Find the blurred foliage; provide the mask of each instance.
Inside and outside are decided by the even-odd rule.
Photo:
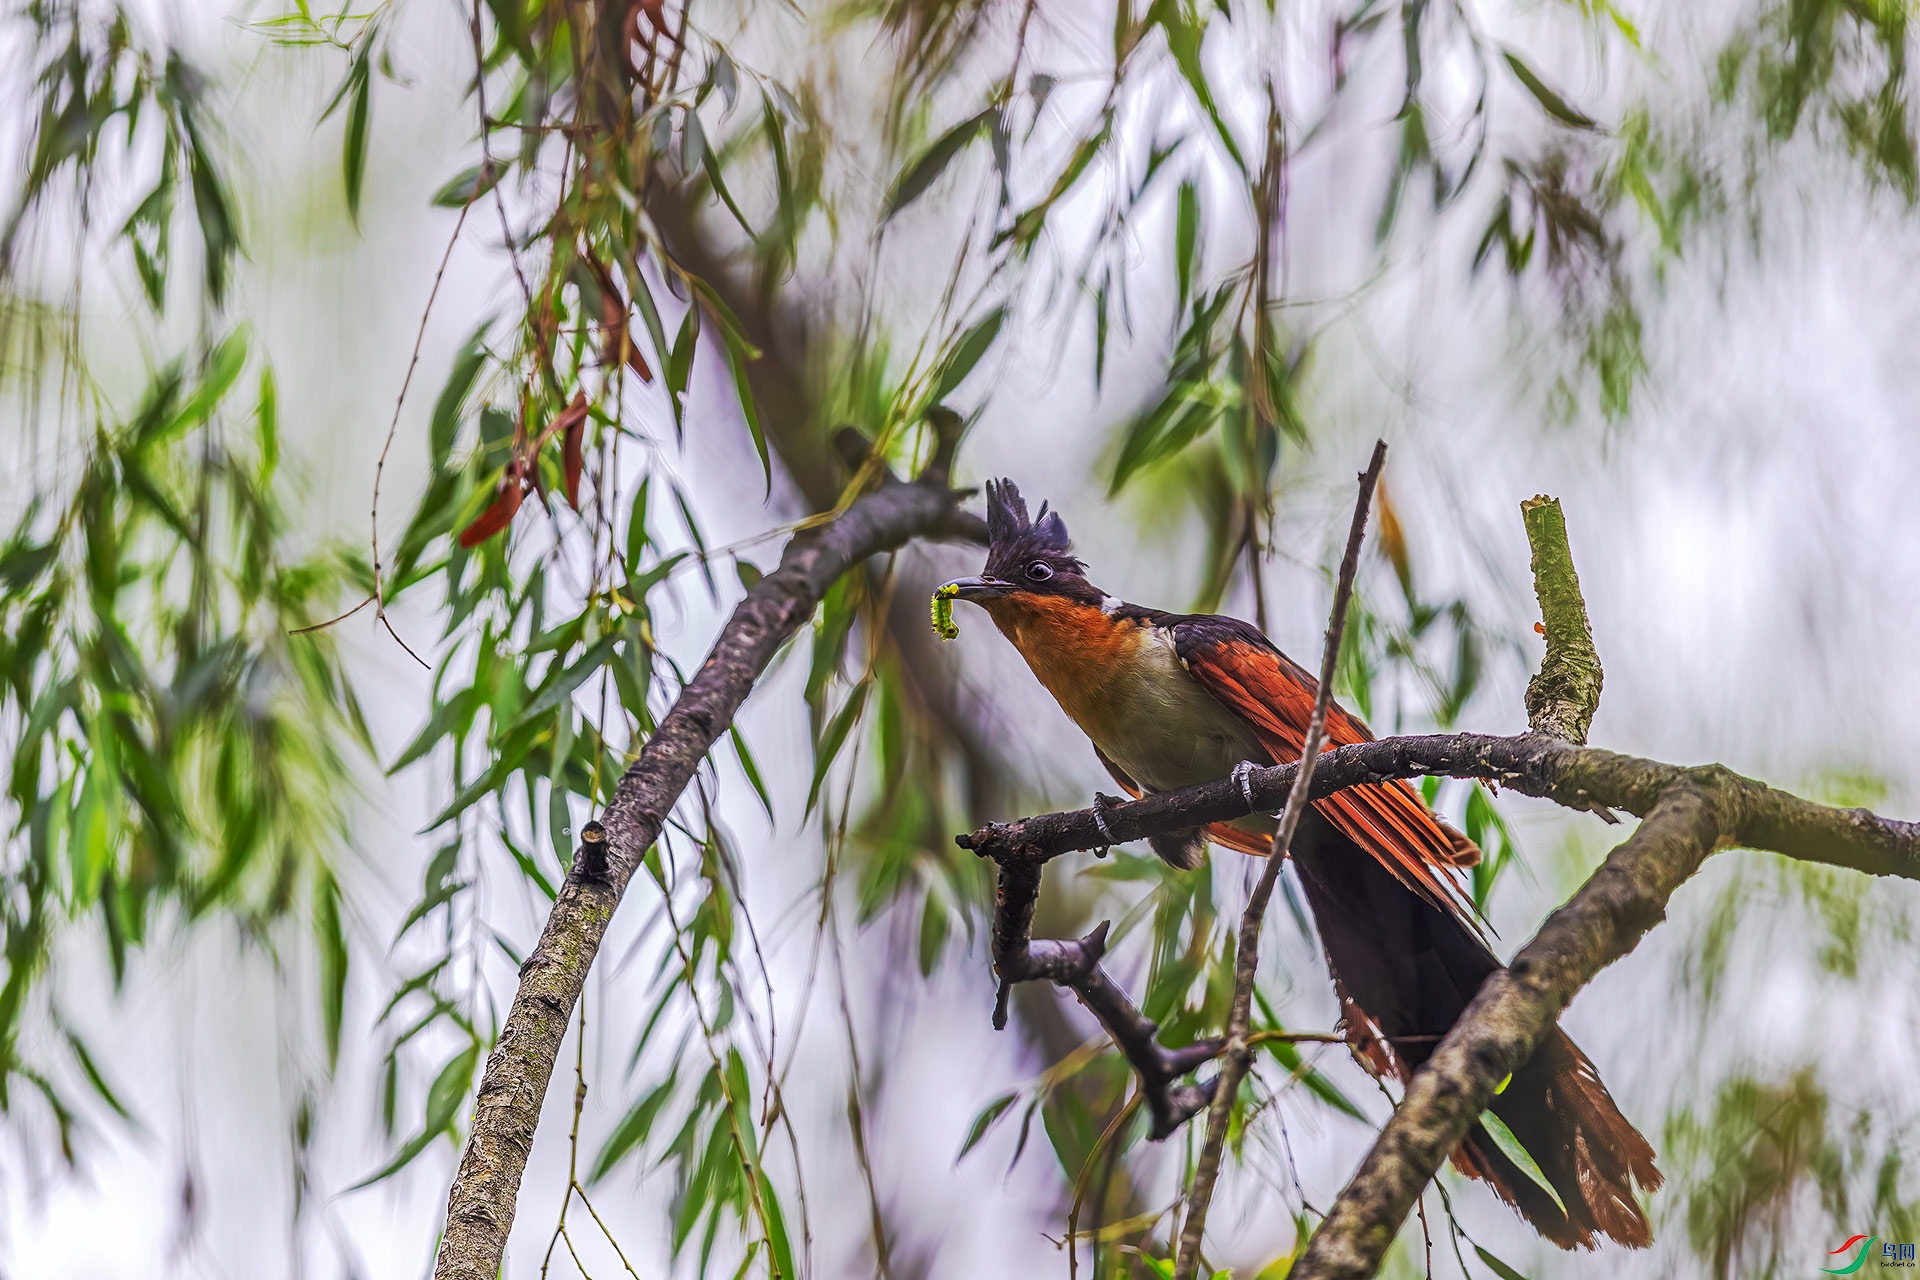
[[[215,147],[209,87],[201,73],[176,50],[144,48],[136,16],[120,5],[100,6],[77,0],[37,0],[19,7],[14,21],[27,27],[22,44],[33,64],[37,112],[30,131],[27,163],[0,241],[0,271],[14,276],[23,258],[23,233],[52,234],[38,222],[74,226],[83,247],[104,203],[121,204],[127,182],[151,182],[115,235],[127,247],[148,302],[156,309],[164,306],[169,284],[177,205],[188,204],[201,237],[201,269],[206,296],[217,305],[223,299],[231,266],[240,244],[237,214]]]
[[[349,950],[331,855],[347,781],[344,752],[370,748],[354,693],[322,640],[289,635],[337,597],[340,580],[366,576],[364,565],[329,549],[297,562],[285,559],[273,376],[258,367],[251,411],[227,407],[249,364],[245,334],[233,334],[210,353],[192,377],[177,363],[158,371],[130,419],[100,423],[76,443],[67,476],[40,489],[0,551],[0,662],[11,819],[0,904],[7,970],[0,996],[0,1108],[13,1109],[17,1079],[32,1084],[53,1110],[68,1158],[75,1106],[24,1044],[44,1043],[31,1019],[43,1015],[73,1053],[80,1075],[114,1111],[125,1112],[95,1061],[61,1017],[58,994],[40,982],[57,948],[103,938],[116,984],[126,973],[128,953],[171,924],[227,919],[272,953],[283,920],[304,918],[312,932],[327,1053],[338,1055]]]
[[[1800,1068],[1778,1081],[1737,1074],[1723,1082],[1704,1118],[1685,1112],[1669,1122],[1664,1144],[1687,1189],[1683,1211],[1688,1243],[1713,1276],[1727,1278],[1805,1274],[1808,1258],[1824,1251],[1808,1248],[1805,1217],[1818,1206],[1818,1240],[1844,1240],[1865,1227],[1885,1239],[1908,1240],[1920,1230],[1920,1201],[1902,1201],[1903,1143],[1876,1133],[1870,1112],[1839,1116],[1812,1068]]]
[[[1703,116],[1636,100],[1587,103],[1465,4],[1351,0],[1311,34],[1265,3],[1116,0],[1085,66],[1044,65],[1029,39],[1083,17],[1073,5],[831,0],[804,11],[569,0],[481,0],[469,26],[475,155],[449,157],[431,198],[461,234],[507,245],[510,301],[472,326],[428,415],[429,472],[411,517],[364,562],[334,551],[290,557],[271,374],[224,318],[245,222],[221,158],[218,86],[116,5],[30,0],[14,8],[33,106],[0,252],[8,292],[0,346],[31,407],[49,370],[87,428],[35,481],[0,563],[1,724],[11,751],[0,1023],[0,1102],[26,1080],[69,1132],[79,1105],[21,1045],[42,1011],[72,1069],[118,1111],[119,1099],[42,979],[64,929],[96,920],[116,973],[158,920],[234,920],[269,947],[283,917],[311,923],[321,1025],[337,1051],[348,965],[369,945],[391,954],[380,1112],[394,1151],[361,1185],[395,1174],[461,1126],[496,1017],[479,962],[523,957],[480,909],[490,883],[550,899],[571,861],[576,821],[602,804],[684,679],[655,631],[693,589],[719,602],[760,577],[672,466],[688,434],[737,432],[769,497],[789,478],[810,520],[931,454],[930,411],[979,415],[1011,344],[1090,328],[1094,386],[1157,308],[1168,322],[1159,385],[1122,413],[1099,463],[1107,491],[1171,530],[1189,513],[1208,537],[1194,608],[1248,598],[1258,620],[1290,463],[1327,433],[1314,392],[1315,349],[1398,260],[1449,250],[1453,270],[1504,277],[1519,327],[1565,347],[1552,394],[1565,414],[1624,419],[1649,374],[1644,324],[1664,271],[1755,190],[1768,152],[1808,138],[1909,203],[1916,197],[1903,7],[1806,0],[1757,7],[1717,53]],[[1031,795],[927,645],[922,564],[906,553],[836,583],[806,635],[811,766],[805,810],[789,813],[738,729],[643,862],[646,1017],[629,1050],[622,1118],[589,1155],[587,1181],[667,1167],[674,1255],[790,1277],[808,1269],[809,1225],[770,983],[735,841],[715,816],[721,787],[744,784],[778,827],[817,825],[810,975],[833,953],[852,1072],[845,1091],[881,1257],[887,1218],[863,1150],[867,1107],[838,914],[925,976],[978,955],[989,877],[950,835]],[[288,637],[353,590],[378,612],[410,591],[445,607],[424,725],[386,764],[433,778],[438,845],[393,939],[356,939],[328,857],[364,728],[322,634]],[[1043,1062],[1031,1084],[985,1103],[959,1153],[1002,1142],[1018,1161],[1038,1130],[1061,1170],[1061,1207],[1096,1276],[1159,1269],[1166,1220],[1123,1062],[1049,1001],[1029,1001],[1022,1021]],[[1759,1256],[1799,1188],[1841,1205],[1867,1179],[1894,1214],[1900,1166],[1869,1165],[1808,1077],[1782,1085],[1730,1081],[1707,1121],[1680,1120],[1669,1141],[1704,1170],[1686,1214],[1693,1248],[1720,1270]],[[1340,690],[1381,732],[1460,721],[1493,665],[1518,653],[1457,595],[1434,594],[1390,496],[1380,495],[1379,547],[1340,655]],[[1176,877],[1155,860],[1119,853],[1048,893],[1046,928],[1067,931],[1105,907],[1140,961],[1137,997],[1171,1044],[1209,1035],[1223,1022],[1233,955],[1217,906],[1225,875]],[[391,95],[408,91],[398,5],[326,13],[298,0],[245,28],[293,64],[329,70],[345,210],[358,223]],[[129,271],[151,312],[201,315],[200,357],[156,372],[134,414],[111,412],[77,325],[85,273]],[[1304,156],[1365,143],[1379,163],[1337,196],[1371,238],[1360,276],[1317,299],[1289,288],[1288,196]],[[1233,1152],[1259,1151],[1282,1102],[1364,1120],[1310,1044],[1294,1044],[1263,994],[1260,1071],[1237,1105]],[[1486,852],[1471,889],[1484,910],[1518,848],[1484,788],[1435,782],[1427,793]],[[1536,14],[1601,56],[1656,62],[1629,15],[1600,0]],[[1862,909],[1852,881],[1803,877],[1832,974],[1856,972]],[[776,20],[819,34],[826,58],[873,49],[858,84],[753,29]],[[1709,992],[1742,903],[1730,894],[1698,962]],[[873,445],[867,463],[838,469],[828,441],[851,422]],[[1356,144],[1351,118],[1377,118],[1387,88],[1390,126]],[[703,361],[730,387],[719,405],[699,399]],[[1312,1224],[1296,1181],[1286,1205],[1303,1239]],[[258,385],[249,414],[230,408],[245,373]],[[908,299],[885,287],[888,266],[912,278]],[[174,253],[197,230],[192,271]]]

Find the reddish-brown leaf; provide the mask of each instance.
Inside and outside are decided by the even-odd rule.
[[[485,511],[460,534],[459,541],[461,546],[470,549],[486,541],[507,528],[523,501],[526,493],[523,481],[514,477]]]
[[[630,345],[627,348],[627,364],[633,370],[643,383],[650,383],[653,379],[653,373],[636,346]]]
[[[566,427],[563,434],[563,467],[566,495],[570,505],[579,510],[579,486],[584,464],[583,448],[585,412]]]
[[[633,370],[643,383],[650,383],[653,378],[652,371],[633,343],[629,325],[630,316],[628,307],[618,290],[609,271],[596,260],[588,258],[586,264],[600,286],[602,339],[600,356],[603,366],[614,367],[622,363]]]

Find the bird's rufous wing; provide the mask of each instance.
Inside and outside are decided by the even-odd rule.
[[[1300,759],[1317,689],[1316,679],[1286,657],[1252,625],[1224,617],[1200,616],[1183,620],[1173,628],[1178,655],[1190,673],[1207,691],[1242,718],[1277,763]],[[1408,782],[1397,781],[1351,787],[1315,802],[1322,816],[1375,857],[1403,883],[1462,919],[1471,920],[1474,912],[1454,880],[1438,868],[1469,864],[1479,853],[1468,840],[1439,821]],[[1365,724],[1335,704],[1329,706],[1325,735],[1327,748],[1373,740]]]

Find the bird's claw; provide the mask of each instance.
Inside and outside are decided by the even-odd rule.
[[[1111,805],[1122,803],[1118,798],[1095,792],[1092,812],[1096,826],[1109,846],[1120,843],[1114,836],[1105,820],[1105,809]]]
[[[1252,787],[1252,776],[1256,766],[1250,761],[1242,760],[1231,773],[1231,778],[1238,783],[1242,795],[1250,810],[1257,810]]]

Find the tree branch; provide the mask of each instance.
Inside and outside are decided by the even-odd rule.
[[[1864,809],[1842,809],[1807,801],[1716,765],[1683,767],[1532,734],[1510,736],[1463,733],[1397,737],[1339,747],[1320,756],[1309,795],[1317,800],[1354,785],[1431,776],[1477,779],[1577,809],[1606,808],[1645,817],[1668,787],[1687,780],[1730,796],[1740,826],[1728,836],[1734,845],[1873,874],[1920,879],[1920,823],[1887,818]],[[1044,863],[1062,855],[1271,810],[1283,802],[1298,766],[1291,764],[1254,770],[1247,776],[1252,807],[1236,780],[1225,779],[1106,806],[1100,813],[1112,838],[1101,833],[1093,808],[1056,812],[986,826],[956,837],[957,843],[983,857]]]
[[[992,931],[993,960],[1001,982],[994,1017],[995,1030],[1004,1029],[1010,985],[1042,978],[1072,990],[1100,1023],[1136,1071],[1150,1118],[1150,1138],[1163,1139],[1208,1103],[1213,1084],[1176,1086],[1175,1082],[1218,1054],[1220,1041],[1202,1041],[1177,1051],[1159,1045],[1157,1025],[1145,1016],[1100,966],[1110,922],[1104,921],[1079,941],[1031,940],[1030,932],[1042,871],[1038,861],[1014,860],[1000,866]]]
[[[643,852],[655,841],[669,812],[778,649],[809,619],[827,587],[852,566],[917,537],[984,540],[982,522],[957,511],[957,496],[943,482],[904,483],[890,476],[828,524],[801,532],[788,543],[778,568],[759,582],[738,605],[708,655],[621,780],[599,822],[604,834],[605,859],[581,857],[558,895],[537,947],[521,969],[519,986],[479,1087],[472,1130],[449,1194],[447,1219],[435,1267],[436,1280],[497,1280],[520,1184],[561,1040],[609,921]]]
[[[1520,505],[1532,553],[1531,562],[1536,594],[1542,610],[1546,650],[1541,666],[1525,690],[1525,705],[1533,731],[1583,745],[1601,694],[1603,673],[1570,551],[1564,517],[1557,499],[1538,495]]]
[[[1315,698],[1301,749],[1301,758],[1261,875],[1244,909],[1237,941],[1234,988],[1226,1032],[1225,1057],[1216,1078],[1206,1132],[1178,1245],[1174,1280],[1191,1280],[1196,1275],[1205,1225],[1220,1166],[1233,1104],[1253,1056],[1247,1040],[1258,960],[1260,931],[1271,894],[1306,806],[1323,739],[1333,680],[1371,502],[1385,460],[1386,442],[1377,440],[1367,468],[1358,478],[1359,489],[1327,627]]]

